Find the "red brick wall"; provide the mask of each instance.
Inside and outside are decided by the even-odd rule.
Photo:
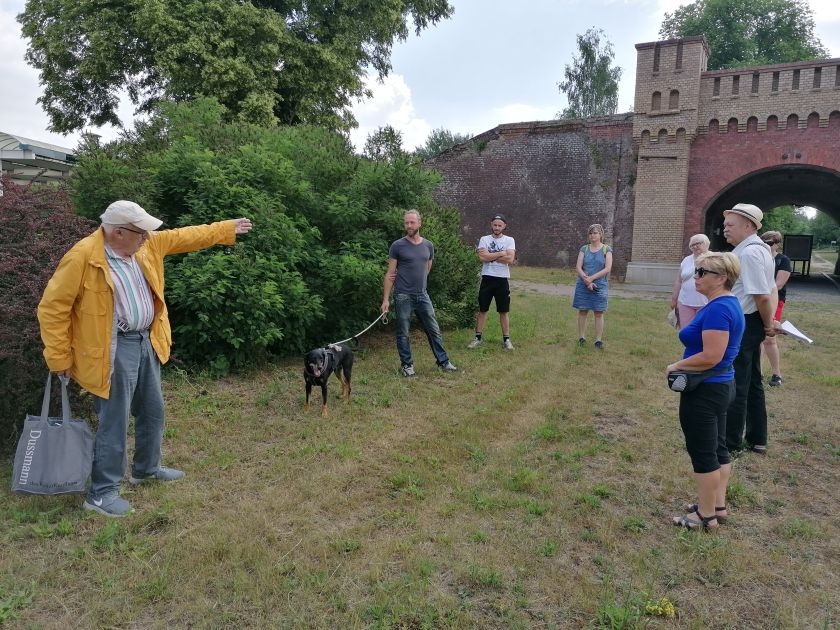
[[[606,240],[614,249],[614,275],[622,276],[631,254],[636,163],[632,135],[632,114],[581,121],[556,121],[502,125],[440,155],[428,163],[444,176],[435,196],[440,203],[457,208],[461,215],[463,240],[474,245],[482,235],[489,233],[489,223],[494,214],[503,213],[508,221],[507,233],[516,239],[518,262],[528,265],[555,267],[574,267],[580,246],[586,242],[586,228],[594,222],[605,226]]]
[[[722,223],[722,211],[740,200],[760,205],[765,212],[774,206],[789,203],[805,204],[812,203],[831,213],[840,206],[840,201],[837,197],[838,155],[840,148],[840,112],[834,112],[823,127],[815,125],[782,129],[749,130],[745,131],[726,130],[726,122],[722,127],[723,133],[711,131],[697,136],[691,147],[686,209],[685,234],[686,243],[691,234],[702,232],[710,233],[715,242],[715,231]],[[759,181],[750,185],[750,178]]]

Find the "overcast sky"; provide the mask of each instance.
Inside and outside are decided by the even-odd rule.
[[[456,10],[453,17],[393,47],[393,71],[383,84],[371,80],[374,98],[357,105],[354,111],[360,126],[350,136],[357,148],[361,150],[368,133],[388,123],[403,133],[403,147],[410,150],[423,143],[432,129],[445,128],[458,133],[475,135],[503,123],[551,119],[567,105],[565,99],[556,86],[576,51],[576,36],[593,27],[603,29],[616,50],[615,64],[623,68],[619,97],[619,112],[632,108],[635,73],[635,43],[656,41],[664,14],[687,2],[670,0],[450,0]],[[26,45],[14,16],[23,10],[25,0],[0,0],[0,131],[74,148],[80,135],[61,136],[47,131],[48,119],[35,101],[41,93],[37,72],[23,61]],[[840,57],[840,0],[810,0],[816,18],[816,32],[833,57]],[[127,102],[121,110],[124,124],[131,125],[132,108]],[[117,130],[110,128],[95,130],[108,140],[116,136]]]

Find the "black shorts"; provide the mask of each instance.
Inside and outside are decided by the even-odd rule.
[[[500,313],[507,313],[510,309],[510,291],[508,278],[482,275],[478,296],[479,312],[488,312],[491,302],[495,297],[496,305],[496,311]]]

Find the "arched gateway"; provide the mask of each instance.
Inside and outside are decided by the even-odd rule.
[[[444,175],[436,197],[461,211],[465,239],[477,239],[493,212],[505,212],[523,248],[524,263],[565,266],[576,252],[588,222],[605,223],[608,241],[616,245],[617,270],[631,283],[670,285],[692,233],[708,233],[714,247],[722,248],[722,211],[739,202],[752,203],[766,210],[782,204],[812,205],[840,222],[840,59],[716,71],[706,71],[709,49],[703,37],[638,44],[634,113],[596,119],[502,125],[446,152],[430,163]]]

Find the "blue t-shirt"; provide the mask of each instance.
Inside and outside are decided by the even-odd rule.
[[[420,243],[415,245],[404,237],[392,243],[389,250],[389,258],[397,260],[396,280],[394,290],[394,294],[421,294],[426,292],[429,261],[434,258],[434,245],[424,238]]]
[[[715,370],[727,367],[726,371],[708,378],[705,382],[726,382],[734,378],[734,372],[732,364],[738,353],[745,327],[745,319],[737,298],[731,295],[719,297],[711,301],[698,312],[687,326],[679,332],[680,341],[685,345],[684,359],[702,352],[702,334],[704,330],[729,331],[729,337],[726,349],[720,362],[711,368]]]

